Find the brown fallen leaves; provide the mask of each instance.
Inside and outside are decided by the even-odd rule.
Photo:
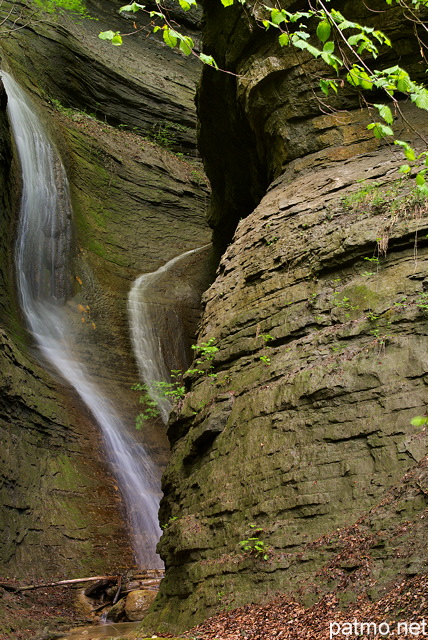
[[[188,632],[187,637],[208,640],[327,640],[331,637],[377,640],[385,637],[399,639],[422,638],[428,636],[428,576],[417,576],[407,579],[403,579],[382,598],[374,603],[364,596],[360,596],[357,601],[345,610],[340,609],[335,595],[326,595],[317,603],[307,608],[283,596],[278,597],[267,604],[261,605],[248,605],[235,610],[218,614]],[[419,634],[409,632],[397,634],[397,620],[417,623],[421,625]],[[375,623],[370,627],[362,627],[369,630],[369,634],[345,633],[350,630],[349,623],[355,624],[357,620],[356,630],[360,631],[360,623]],[[422,624],[426,617],[425,635]],[[390,632],[385,635],[386,625],[388,625]],[[417,624],[412,627],[413,632],[418,630]],[[376,633],[382,622],[381,633]],[[348,627],[344,627],[344,623],[348,623]]]

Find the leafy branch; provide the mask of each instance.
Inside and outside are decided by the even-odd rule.
[[[186,390],[184,380],[185,376],[201,375],[205,373],[210,378],[216,379],[217,374],[211,373],[213,366],[209,364],[208,368],[200,369],[206,363],[211,363],[219,349],[215,344],[215,338],[210,338],[207,342],[203,342],[197,345],[191,345],[197,357],[193,363],[195,366],[184,371],[180,369],[170,371],[171,381],[160,381],[152,380],[147,383],[136,383],[130,388],[142,392],[139,398],[139,402],[144,405],[144,410],[136,417],[136,428],[140,429],[145,421],[156,419],[161,415],[159,408],[159,402],[163,399],[169,399],[176,409],[180,407],[183,399],[186,394]]]
[[[280,33],[278,40],[281,46],[292,46],[308,53],[315,59],[319,58],[336,72],[336,78],[320,78],[319,85],[321,90],[327,97],[332,90],[336,94],[345,81],[353,87],[363,91],[382,90],[393,104],[395,111],[401,114],[400,105],[394,93],[407,95],[414,104],[421,109],[428,110],[428,91],[423,85],[413,81],[405,70],[398,65],[383,70],[371,69],[361,55],[368,54],[375,60],[379,55],[379,46],[391,47],[392,43],[386,34],[381,31],[347,19],[338,11],[334,9],[329,10],[323,0],[317,0],[317,8],[293,13],[273,7],[264,6],[270,17],[261,21],[266,29],[273,27],[279,29]],[[428,198],[428,185],[425,177],[428,170],[428,153],[425,151],[419,154],[407,142],[395,139],[393,143],[401,147],[406,158],[412,162],[417,171],[416,178],[417,187],[424,196]],[[367,107],[376,109],[381,121],[375,120],[366,127],[378,139],[394,136],[392,127],[394,120],[393,112],[387,104],[369,103],[365,100]],[[316,32],[318,47],[310,42],[311,35],[302,20],[313,19],[318,21]],[[428,8],[428,0],[413,1],[412,3],[417,11],[422,5]],[[413,169],[408,163],[399,168],[405,175]],[[394,0],[386,0],[390,6]],[[402,6],[406,3],[396,0]],[[346,73],[344,80],[342,71]],[[426,27],[420,19],[420,24]]]
[[[315,5],[308,1],[308,9],[293,12],[266,5],[261,5],[266,17],[255,16],[255,4],[252,8],[254,18],[266,29],[274,28],[279,30],[278,41],[281,47],[292,47],[321,60],[335,72],[335,77],[320,77],[319,82],[320,91],[328,97],[331,91],[336,94],[346,83],[361,92],[380,90],[384,92],[388,101],[392,103],[394,111],[403,117],[396,94],[407,96],[419,108],[428,110],[428,92],[425,86],[412,80],[406,70],[397,65],[382,70],[372,69],[362,56],[368,56],[376,61],[382,47],[392,47],[391,40],[384,32],[349,19],[336,9],[327,7],[331,0],[316,0]],[[147,10],[143,4],[133,2],[120,8],[120,13],[144,11],[151,19],[150,27],[154,33],[161,32],[164,43],[171,48],[178,48],[185,56],[194,55],[203,63],[220,70],[214,58],[197,50],[194,41],[190,36],[182,34],[169,20],[160,3],[156,2],[157,10]],[[394,144],[400,146],[408,162],[399,169],[405,175],[416,169],[416,185],[424,197],[428,197],[428,185],[426,179],[428,168],[428,152],[417,153],[405,140],[393,139]],[[394,120],[393,110],[387,104],[371,103],[364,97],[365,105],[378,116],[366,127],[377,139],[394,138],[393,126]],[[428,0],[384,0],[388,6],[398,5],[409,13],[413,23],[428,32],[427,26],[418,14],[420,10],[428,8]],[[106,40],[117,46],[122,44],[124,36],[132,35],[109,31],[98,34],[100,38]],[[176,0],[183,11],[189,11],[197,5],[197,0]],[[245,5],[246,0],[220,0],[225,9],[237,3]],[[307,20],[316,21],[316,43],[306,24]],[[419,39],[420,49],[423,57],[423,41]]]
[[[156,1],[157,10],[147,10],[145,6],[136,2],[121,7],[118,12],[125,13],[135,13],[141,10],[150,17],[151,21],[150,26],[153,33],[162,32],[163,41],[169,48],[177,48],[186,56],[194,55],[203,63],[213,67],[217,70],[220,70],[214,58],[197,50],[194,40],[188,35],[184,35],[174,27],[168,18],[160,3]],[[103,40],[109,40],[114,46],[119,46],[123,44],[123,37],[133,35],[136,31],[124,34],[117,31],[115,32],[109,30],[100,33],[99,38]],[[176,0],[183,11],[188,11],[197,6],[197,0]],[[220,0],[225,8],[235,3],[234,0]],[[244,4],[246,0],[237,0],[240,4]],[[226,73],[233,73],[229,71],[221,70]],[[155,24],[160,20],[162,24]]]

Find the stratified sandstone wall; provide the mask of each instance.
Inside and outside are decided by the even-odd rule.
[[[261,599],[279,590],[293,595],[337,554],[338,542],[329,537],[338,528],[351,524],[382,500],[385,491],[426,455],[426,430],[410,425],[412,417],[424,412],[428,377],[427,342],[428,257],[427,248],[428,207],[410,178],[403,179],[397,170],[403,161],[397,149],[379,145],[367,132],[368,115],[360,111],[352,91],[335,104],[343,111],[321,114],[307,72],[317,70],[318,62],[302,66],[295,52],[282,50],[248,18],[248,13],[235,8],[227,15],[207,5],[207,48],[226,69],[242,74],[236,78],[217,76],[207,69],[200,92],[201,142],[214,191],[210,214],[218,243],[226,244],[233,225],[238,227],[221,260],[216,281],[207,292],[199,344],[214,339],[219,352],[202,366],[206,373],[193,377],[182,409],[168,427],[173,453],[165,475],[161,520],[166,526],[159,548],[168,568],[154,612],[146,619],[145,628],[175,630],[194,624],[218,609]],[[385,565],[378,567],[369,580],[384,584],[409,571],[414,549],[384,551]],[[427,501],[422,487],[417,500],[403,498],[394,527],[418,518]],[[399,137],[412,140],[412,127],[426,129],[426,115],[404,105],[406,122],[395,121]],[[264,542],[263,553],[244,553],[239,542],[252,537]],[[383,24],[397,35],[400,16],[394,11]],[[236,123],[252,135],[243,139],[227,135]],[[258,203],[262,181],[270,182],[269,190],[250,214],[250,202]],[[222,85],[231,104],[229,111],[215,109],[223,100]],[[403,46],[404,59],[412,66],[417,56]],[[421,541],[424,533],[419,523],[414,532]],[[314,542],[325,534],[322,550]],[[225,146],[211,144],[219,135]]]
[[[210,232],[204,220],[207,197],[206,181],[200,167],[152,143],[158,133],[163,143],[194,154],[195,122],[193,95],[198,70],[158,41],[133,40],[120,51],[97,38],[99,31],[115,25],[119,18],[112,12],[112,4],[105,2],[90,7],[99,20],[76,21],[66,16],[47,16],[31,23],[0,42],[1,64],[27,89],[59,148],[68,171],[74,210],[76,237],[74,272],[75,298],[68,303],[70,321],[76,329],[76,344],[83,362],[112,401],[117,401],[128,428],[134,431],[134,419],[140,409],[137,395],[129,389],[139,378],[131,352],[126,306],[127,293],[136,276],[154,270],[178,254],[209,242]],[[0,317],[0,413],[3,492],[0,499],[1,571],[21,578],[98,573],[131,566],[132,558],[117,488],[105,466],[103,448],[98,427],[76,396],[51,372],[44,372],[23,326],[14,288],[13,245],[19,201],[19,169],[13,156],[2,97],[0,196],[1,200]],[[197,293],[208,285],[208,251],[185,275],[185,285],[192,290],[185,313],[189,334],[194,333],[200,309]],[[164,429],[149,424],[143,436],[156,462],[164,466],[168,450]],[[64,105],[100,116],[64,109]],[[152,141],[135,134],[144,132]],[[109,123],[123,125],[114,129]]]

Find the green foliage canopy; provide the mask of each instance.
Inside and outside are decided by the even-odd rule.
[[[394,119],[393,110],[400,114],[400,105],[397,97],[408,96],[417,107],[428,111],[428,91],[423,84],[413,81],[407,71],[398,65],[378,70],[366,60],[376,61],[382,49],[391,48],[392,44],[388,36],[380,30],[360,23],[330,6],[330,0],[318,0],[314,3],[308,2],[307,9],[293,12],[263,4],[241,0],[217,0],[226,8],[239,3],[266,29],[277,29],[280,47],[292,47],[323,61],[326,69],[330,68],[334,75],[329,78],[325,72],[320,74],[319,89],[327,98],[331,92],[337,94],[346,82],[364,95],[363,100],[372,115],[372,122],[366,127],[378,139],[395,137],[393,127]],[[177,48],[186,56],[194,54],[201,62],[220,70],[213,56],[197,51],[193,40],[189,35],[184,35],[171,23],[159,2],[155,11],[146,10],[144,5],[135,2],[121,7],[120,12],[145,11],[152,20],[152,32],[161,31],[164,43],[171,48]],[[428,152],[417,153],[406,141],[394,139],[394,144],[400,146],[408,162],[399,169],[404,175],[416,169],[416,184],[422,194],[428,198]],[[398,5],[407,11],[410,20],[428,33],[428,29],[423,17],[428,7],[428,0],[384,0],[387,6]],[[100,38],[111,41],[113,45],[122,45],[123,39],[119,32],[107,31],[100,34]],[[383,92],[388,103],[371,103],[367,95],[374,90]],[[196,0],[175,0],[185,12],[196,6]],[[420,41],[420,50],[424,61],[424,43]],[[306,25],[311,22],[311,29]],[[265,16],[260,18],[261,11]]]

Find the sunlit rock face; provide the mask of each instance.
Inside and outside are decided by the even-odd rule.
[[[62,157],[70,184],[74,225],[72,281],[74,289],[65,311],[76,336],[76,350],[112,402],[119,404],[128,429],[135,433],[134,420],[140,409],[137,394],[129,389],[139,378],[133,357],[127,319],[127,294],[136,276],[154,270],[175,256],[209,242],[211,232],[205,222],[207,182],[195,158],[195,115],[193,96],[199,69],[154,39],[132,40],[121,52],[98,39],[98,32],[121,21],[107,2],[89,8],[98,20],[75,21],[64,15],[31,23],[0,43],[1,67],[8,70],[28,93]],[[1,501],[2,548],[0,562],[9,575],[38,577],[101,573],[131,566],[133,561],[126,521],[117,486],[106,463],[102,439],[91,415],[52,369],[42,370],[37,351],[25,330],[16,295],[13,250],[20,195],[20,169],[12,148],[5,110],[7,100],[2,97],[1,126],[1,290],[0,294],[1,336],[1,415],[4,488]],[[194,337],[200,312],[199,296],[209,283],[211,258],[208,253],[181,275],[189,303],[177,300],[186,329],[187,351]],[[151,423],[143,435],[155,463],[162,469],[169,453],[164,428]],[[175,305],[173,291],[181,290],[173,276],[163,290],[166,313]],[[175,152],[189,154],[195,164]]]
[[[311,77],[319,65],[278,46],[274,33],[266,34],[238,7],[226,11],[210,3],[206,8],[205,46],[223,68],[238,74],[237,78],[205,70],[198,99],[201,126],[200,143],[214,191],[209,213],[218,247],[225,248],[214,283],[205,295],[200,345],[214,339],[219,350],[194,378],[182,410],[168,426],[173,454],[164,476],[161,520],[165,526],[159,549],[168,566],[161,593],[145,626],[167,630],[187,627],[217,610],[265,598],[281,590],[298,597],[300,588],[315,593],[340,584],[325,567],[340,549],[340,540],[327,537],[367,513],[426,454],[426,430],[411,425],[411,418],[424,412],[427,376],[426,307],[427,295],[427,206],[410,178],[403,180],[397,170],[404,160],[396,148],[378,144],[365,129],[369,119],[350,90],[333,100],[333,113],[321,113]],[[413,503],[413,488],[403,500],[395,523],[392,508],[379,524],[376,515],[369,516],[368,535],[379,529],[393,542],[381,561],[372,550],[373,564],[364,579],[380,588],[408,571],[414,549],[400,525],[409,519],[423,548],[423,531],[416,523],[427,501],[421,492]],[[394,36],[410,70],[417,69],[418,53],[403,41],[408,30],[395,10],[381,23]],[[397,137],[413,140],[412,128],[426,129],[426,114],[403,104],[405,121],[396,120]],[[364,7],[358,6],[359,18],[364,21]],[[386,53],[378,65],[390,63]]]

